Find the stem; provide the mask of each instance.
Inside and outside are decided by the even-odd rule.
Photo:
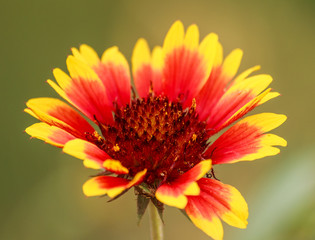
[[[163,234],[163,224],[161,219],[155,206],[150,201],[149,208],[150,225],[151,239],[152,240],[162,240],[164,239]]]

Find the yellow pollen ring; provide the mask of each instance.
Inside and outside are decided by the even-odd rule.
[[[195,141],[196,141],[197,137],[197,135],[195,134],[192,135],[192,140]]]
[[[195,110],[196,108],[196,100],[194,97],[192,100],[191,109]]]
[[[102,139],[102,138],[97,131],[94,131],[93,134],[93,136],[97,138],[98,141],[101,141]]]
[[[121,149],[120,148],[117,143],[113,148],[114,151],[117,152]]]

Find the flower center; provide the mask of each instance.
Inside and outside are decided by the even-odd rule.
[[[171,180],[176,178],[190,169],[202,160],[202,154],[208,146],[207,141],[209,137],[206,130],[206,124],[198,119],[195,109],[195,101],[190,108],[183,109],[182,105],[179,101],[171,102],[165,97],[156,97],[150,96],[144,99],[136,99],[124,107],[117,107],[114,113],[115,121],[114,125],[105,125],[99,124],[104,138],[103,142],[100,147],[109,155],[114,159],[119,160],[125,167],[129,169],[129,175],[133,176],[138,172],[146,168],[147,172],[145,182],[151,185]]]

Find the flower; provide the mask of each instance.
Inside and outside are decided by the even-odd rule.
[[[240,228],[246,228],[248,213],[247,203],[237,189],[216,179],[212,165],[254,160],[279,153],[279,149],[273,146],[286,146],[286,141],[281,137],[266,133],[282,124],[286,119],[285,115],[270,113],[261,113],[244,118],[228,129],[214,141],[210,143],[210,138],[242,117],[257,106],[279,95],[268,87],[272,80],[271,76],[263,74],[248,77],[260,67],[255,66],[236,76],[242,57],[242,50],[236,48],[223,60],[223,50],[216,34],[210,33],[199,44],[199,31],[196,25],[190,25],[185,33],[182,22],[176,20],[165,37],[163,47],[157,46],[151,52],[146,41],[140,38],[135,45],[132,57],[132,72],[135,90],[132,86],[128,62],[117,47],[108,48],[100,59],[94,50],[86,45],[81,45],[79,50],[74,47],[66,62],[70,76],[58,68],[53,70],[53,74],[58,84],[51,80],[47,82],[69,105],[55,98],[35,98],[28,101],[25,111],[41,121],[25,129],[29,135],[61,148],[64,152],[83,160],[83,166],[99,170],[98,174],[87,181],[83,186],[83,191],[86,196],[108,195],[113,200],[134,186],[138,199],[138,212],[142,215],[150,199],[162,213],[164,204],[184,210],[193,223],[213,239],[223,239],[221,219],[230,225]],[[97,125],[99,129],[95,130],[92,126],[80,113],[84,115]]]

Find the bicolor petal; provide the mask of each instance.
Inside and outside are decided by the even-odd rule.
[[[134,48],[132,56],[132,67],[133,77],[137,91],[140,97],[144,97],[148,96],[150,89],[152,81],[151,76],[152,76],[151,55],[150,50],[148,44],[146,40],[141,38],[137,42]]]
[[[203,178],[198,181],[200,189],[200,195],[196,196],[188,196],[188,202],[185,211],[194,224],[208,235],[216,240],[223,239],[223,231],[221,221],[218,219],[220,218],[227,223],[232,226],[240,228],[246,228],[247,225],[248,211],[247,203],[237,189],[229,185],[225,184],[213,179]]]
[[[240,50],[236,49],[224,60],[227,62],[233,67],[228,68],[223,66],[216,80],[216,76],[211,76],[204,89],[202,89],[197,98],[197,109],[201,119],[203,119],[207,121],[208,128],[213,130],[213,134],[224,128],[223,124],[235,113],[253,100],[271,83],[272,79],[270,75],[262,74],[244,79],[248,74],[257,69],[257,66],[241,74],[237,81],[232,82],[228,89],[226,89],[227,83],[235,74],[240,62],[242,54]],[[254,107],[275,97],[275,94],[268,93],[268,96],[265,96],[256,103]]]
[[[79,50],[75,48],[71,48],[74,57],[75,57],[82,61],[86,62],[89,66],[94,67],[98,65],[100,61],[100,60],[97,53],[96,53],[94,49],[89,46],[85,44],[81,44]]]
[[[185,207],[187,203],[187,198],[184,193],[187,189],[191,189],[193,188],[196,193],[199,194],[199,188],[196,182],[189,182],[185,184],[178,184],[174,183],[170,184],[164,184],[160,186],[157,190],[155,195],[157,199],[161,202],[170,206],[176,207],[180,209],[186,208]]]
[[[105,169],[111,172],[118,174],[128,174],[129,172],[129,170],[121,164],[121,162],[117,160],[109,159],[104,161],[103,166]]]
[[[267,113],[260,114],[257,114],[246,118],[242,120],[229,129],[218,138],[207,150],[208,151],[204,154],[212,157],[213,164],[232,163],[242,161],[250,161],[264,157],[278,154],[280,150],[273,146],[286,146],[286,141],[281,137],[271,134],[264,134],[267,132],[281,125],[286,120],[286,116],[281,114]]]
[[[224,60],[222,64],[223,57],[223,53],[222,46],[218,41],[217,45],[213,67],[210,75],[203,87],[196,96],[197,106],[197,110],[201,119],[201,120],[205,120],[213,115],[214,115],[213,110],[220,100],[225,93],[228,83],[232,80],[239,68],[243,53],[242,50],[238,49],[233,50]]]
[[[143,98],[148,96],[149,92],[152,90],[157,94],[161,94],[162,80],[162,76],[163,56],[162,47],[156,47],[153,49],[152,56],[150,51],[149,46],[146,40],[141,37],[137,42],[134,48],[132,56],[132,67],[133,77],[135,84],[139,97]]]
[[[89,168],[98,169],[103,168],[104,161],[105,161],[112,158],[102,150],[92,143],[81,139],[76,139],[71,141],[70,141],[64,146],[63,151],[68,154],[80,159],[84,161],[84,165]]]
[[[158,46],[156,46],[153,48],[151,61],[152,71],[152,80],[153,90],[156,95],[161,95],[163,92],[163,83],[164,79],[162,74],[162,70],[164,65],[164,58],[163,51],[162,47]]]
[[[185,210],[188,216],[194,225],[200,229],[215,240],[222,240],[223,238],[223,227],[220,219],[209,205],[207,201],[205,201],[202,197],[196,196],[198,197],[188,197],[189,200],[185,208]]]
[[[128,185],[129,181],[123,178],[121,178],[110,176],[97,176],[99,177],[94,177],[85,182],[83,186],[83,191],[86,196],[98,196],[107,194],[112,198],[118,195],[126,189],[126,185]]]
[[[199,31],[196,25],[189,26],[185,35],[183,24],[179,20],[173,24],[173,25],[166,36],[163,47],[164,60],[163,73],[163,91],[172,101],[181,98],[185,106],[190,104],[193,98],[205,83],[211,71],[215,57],[215,51],[217,47],[217,34],[210,34],[199,44]]]
[[[69,76],[61,70],[57,68],[53,70],[53,73],[57,82],[59,86],[50,80],[47,81],[52,88],[62,97],[77,108],[93,121],[98,121],[102,123],[109,123],[113,122],[112,112],[113,104],[109,101],[103,84],[97,75],[85,61],[81,61],[79,57],[69,56],[67,59],[67,65],[70,75]]]
[[[232,83],[231,87],[227,90],[226,95],[232,94],[234,92],[250,92],[251,94],[256,96],[269,86],[272,81],[272,77],[270,75],[264,74],[260,74],[244,79],[243,81],[235,82],[237,83]]]
[[[52,126],[42,122],[40,123],[36,123],[27,128],[26,128],[25,132],[31,136],[32,137],[37,138],[55,146],[59,147],[63,147],[68,141],[75,139],[75,137],[66,131],[55,126]]]
[[[207,123],[207,127],[212,130],[212,135],[218,132],[234,122],[252,110],[262,102],[266,99],[271,90],[270,88],[257,96],[250,91],[251,90],[245,91],[235,91],[224,95],[212,110],[211,114],[208,116]]]
[[[184,39],[185,32],[184,27],[181,21],[175,21],[172,25],[165,37],[163,46],[163,50],[166,54],[173,51],[174,49],[179,47],[182,46]]]
[[[130,103],[130,95],[131,85],[129,64],[123,54],[119,51],[118,47],[114,46],[106,50],[103,54],[101,58],[101,63],[93,68],[103,83],[106,89],[106,93],[110,102],[110,103],[114,102],[118,104],[119,106],[123,106]]]
[[[203,78],[199,86],[198,90],[199,90],[203,87],[207,80],[213,68],[216,59],[217,60],[216,56],[218,56],[218,54],[222,54],[219,51],[217,55],[217,51],[217,50],[221,51],[220,46],[220,44],[218,44],[218,35],[214,33],[209,33],[201,42],[199,48],[199,52],[203,57],[205,61],[206,70],[205,74],[205,78]]]
[[[137,173],[132,180],[128,180],[124,178],[109,176],[102,176],[94,177],[88,180],[83,186],[83,191],[86,196],[98,196],[107,194],[110,198],[114,198],[120,194],[124,191],[142,182],[147,170],[145,169],[142,171]]]
[[[221,122],[217,123],[216,127],[211,129],[216,129],[213,131],[217,132],[223,129],[242,117],[246,114],[252,110],[268,97],[268,93],[269,95],[271,90],[270,88],[261,93],[256,97],[249,101],[246,94],[243,95],[243,98],[234,98],[237,99],[237,100],[235,104],[232,108],[234,107],[235,108],[231,111],[226,111],[227,114],[222,116]],[[208,122],[208,127],[212,126]],[[235,105],[238,105],[238,107],[235,107]]]
[[[68,132],[72,135],[81,138],[85,138],[85,132],[93,133],[95,131],[93,127],[76,111],[68,105],[62,101],[58,99],[50,98],[36,98],[28,100],[26,104],[29,110],[25,111],[28,113],[31,113],[31,115],[36,115],[37,118],[46,123],[50,125],[55,126],[64,130]]]
[[[73,55],[80,61],[84,62],[90,66],[95,72],[103,83],[109,103],[115,102],[119,105],[124,105],[130,102],[130,79],[129,66],[127,61],[123,55],[116,46],[108,49],[103,53],[101,60],[99,58],[96,52],[92,48],[84,44],[80,46],[80,51],[75,48],[72,48]]]
[[[198,195],[200,191],[198,186],[196,182],[198,180],[206,174],[211,168],[211,160],[204,160],[172,182],[165,183],[160,186],[157,190],[155,195],[158,200],[168,205],[176,207],[182,209],[186,207],[187,201],[187,195]]]

